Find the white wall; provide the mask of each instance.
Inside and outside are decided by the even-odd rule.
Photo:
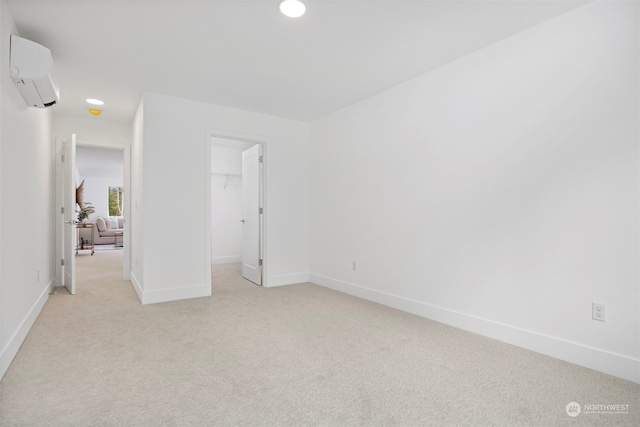
[[[211,291],[210,282],[211,254],[209,209],[206,196],[210,191],[210,137],[214,129],[217,133],[250,135],[265,142],[266,199],[265,204],[265,286],[271,286],[306,281],[308,277],[308,125],[300,122],[167,96],[146,92],[143,97],[142,137],[133,144],[139,145],[140,155],[138,159],[144,167],[141,177],[143,209],[140,222],[136,221],[133,226],[142,228],[140,243],[145,256],[134,253],[133,264],[142,263],[143,281],[137,275],[134,285],[143,302],[147,303],[208,295]],[[180,232],[171,234],[170,239],[161,231],[168,227],[179,227]],[[173,208],[167,208],[166,193],[173,194]]]
[[[48,297],[55,276],[54,261],[54,180],[54,145],[52,135],[51,109],[28,108],[8,75],[9,46],[10,34],[19,34],[4,2],[0,2],[0,41],[2,54],[0,60],[0,264],[0,378],[3,376]]]
[[[212,146],[211,151],[211,198],[212,240],[212,264],[219,264],[241,262],[242,250],[242,225],[240,221],[243,217],[242,208],[242,149]]]
[[[123,175],[109,177],[84,175],[80,174],[80,182],[84,181],[84,201],[91,202],[95,208],[96,212],[90,215],[89,221],[94,223],[96,218],[100,216],[105,217],[109,216],[108,195],[108,191],[109,187],[123,187]]]
[[[638,14],[636,2],[595,3],[582,7],[315,122],[311,129],[310,213],[311,280],[315,282],[628,379],[640,381],[638,167]],[[591,301],[606,303],[607,320],[604,324],[591,319]]]
[[[94,147],[87,147],[79,146],[76,150],[76,167],[77,171],[76,183],[84,182],[83,187],[83,196],[85,201],[91,202],[95,209],[95,213],[90,215],[90,220],[93,221],[99,216],[105,217],[109,216],[109,187],[124,187],[124,151],[117,149],[110,149]]]
[[[70,135],[75,133],[78,146],[92,150],[108,150],[112,151],[121,147],[124,154],[131,144],[131,127],[109,122],[102,117],[90,116],[88,112],[86,118],[81,117],[61,115],[56,115],[54,119],[53,131],[56,138],[61,140],[68,139]],[[125,155],[122,155],[123,169],[122,173],[105,168],[89,173],[78,173],[76,179],[78,184],[85,180],[84,200],[91,202],[97,211],[88,219],[93,223],[98,216],[108,216],[108,186],[115,186],[124,187],[124,171]],[[77,167],[84,170],[81,164],[81,156],[77,156]]]
[[[81,146],[114,147],[129,147],[131,144],[131,127],[124,125],[110,122],[103,117],[91,116],[88,112],[86,117],[81,117],[56,114],[54,122],[54,136],[61,139],[67,138],[74,132],[77,137],[77,144]]]

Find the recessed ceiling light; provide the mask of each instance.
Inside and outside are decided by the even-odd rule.
[[[93,105],[104,105],[104,102],[102,100],[94,99],[88,98],[90,99],[86,99],[86,102]]]
[[[279,8],[281,12],[285,15],[289,17],[296,18],[301,16],[305,13],[306,9],[304,3],[300,0],[284,0],[280,2]]]
[[[91,109],[87,110],[93,115],[97,115],[96,116],[101,114],[102,112],[102,110],[98,109]]]

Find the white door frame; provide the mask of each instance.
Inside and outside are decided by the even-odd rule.
[[[204,231],[206,236],[205,243],[205,277],[210,278],[211,274],[212,242],[212,237],[211,184],[211,156],[212,138],[219,138],[228,140],[262,145],[263,160],[261,174],[262,172],[262,186],[261,190],[263,211],[260,230],[261,236],[260,240],[261,244],[260,252],[263,260],[262,271],[262,287],[269,287],[268,278],[269,263],[268,238],[267,227],[269,211],[268,194],[269,183],[268,176],[268,138],[226,130],[207,128],[205,134],[205,217]]]
[[[131,268],[131,232],[130,219],[131,215],[130,202],[131,198],[130,167],[130,147],[121,145],[105,143],[93,143],[89,141],[82,141],[76,140],[76,146],[78,146],[123,151],[123,165],[124,175],[123,179],[124,185],[124,198],[123,202],[124,216],[123,249],[123,280],[130,280]],[[58,260],[56,267],[57,277],[61,277],[59,262]],[[61,188],[57,188],[57,192],[61,192]],[[55,186],[59,187],[58,182]]]

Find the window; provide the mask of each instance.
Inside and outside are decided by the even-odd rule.
[[[109,216],[123,216],[123,187],[109,187],[108,194]]]

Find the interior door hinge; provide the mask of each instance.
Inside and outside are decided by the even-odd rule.
[[[65,260],[63,259],[61,259],[61,266],[64,266],[65,264]]]
[[[65,208],[63,207],[61,207],[61,214],[64,214],[65,212]]]
[[[261,258],[259,261],[259,266],[262,266],[263,265],[263,261]]]
[[[263,155],[260,155],[259,157],[259,161],[261,164],[264,160]]]
[[[261,206],[259,209],[259,214],[263,214],[263,209]]]
[[[65,155],[63,155],[65,154],[61,155],[61,162],[65,162]]]

